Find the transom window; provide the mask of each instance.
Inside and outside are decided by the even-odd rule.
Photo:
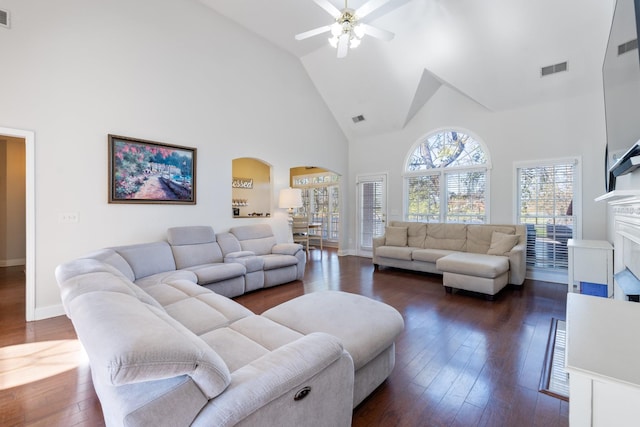
[[[488,157],[482,143],[466,133],[455,130],[442,130],[428,136],[414,145],[405,165],[405,220],[412,221],[462,223],[486,223],[488,216]]]

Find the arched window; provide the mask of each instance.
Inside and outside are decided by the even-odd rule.
[[[412,221],[463,223],[485,223],[488,219],[488,186],[490,165],[487,153],[482,143],[467,133],[449,129],[435,132],[417,142],[412,148],[406,162],[404,175],[405,183],[405,220]]]

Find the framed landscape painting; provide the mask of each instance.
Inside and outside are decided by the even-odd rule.
[[[109,203],[188,204],[196,204],[196,149],[114,135],[109,134],[108,138],[109,158]]]

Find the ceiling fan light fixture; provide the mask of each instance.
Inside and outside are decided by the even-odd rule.
[[[365,32],[362,26],[358,24],[357,24],[353,26],[353,32],[355,36],[359,39],[363,38],[365,34]]]
[[[363,37],[369,35],[383,40],[390,41],[395,36],[391,32],[374,27],[365,23],[360,23],[359,19],[369,14],[391,0],[368,0],[356,10],[349,8],[345,0],[345,7],[339,11],[329,0],[312,0],[319,6],[332,15],[335,20],[333,24],[320,27],[295,35],[295,40],[301,40],[327,32],[331,32],[331,37],[328,38],[328,42],[332,47],[337,49],[337,57],[342,58],[346,56],[349,48],[355,48],[359,46]]]
[[[330,30],[332,35],[337,38],[343,31],[342,25],[337,22],[335,22],[335,23],[331,25],[331,30]]]

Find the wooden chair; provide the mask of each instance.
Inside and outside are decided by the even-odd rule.
[[[294,243],[298,243],[302,244],[305,248],[307,255],[309,255],[309,224],[308,217],[298,216],[293,216],[292,228],[293,238]]]

